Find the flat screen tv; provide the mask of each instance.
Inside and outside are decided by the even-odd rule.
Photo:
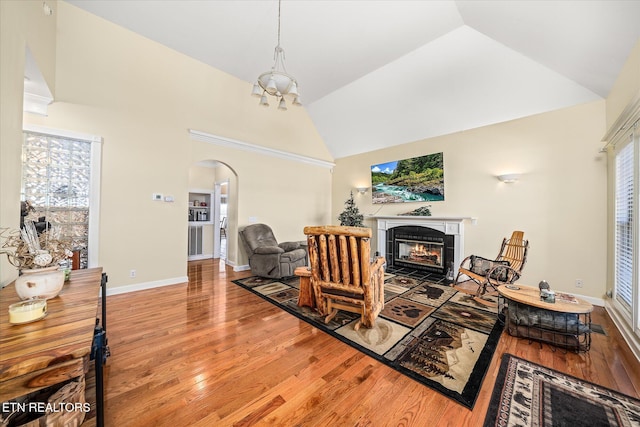
[[[436,153],[423,156],[378,164],[371,167],[372,195],[374,204],[387,203],[438,201],[444,201],[444,184],[443,153]]]

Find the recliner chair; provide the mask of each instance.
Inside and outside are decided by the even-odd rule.
[[[249,265],[254,274],[262,277],[275,278],[289,277],[294,275],[294,270],[298,267],[306,266],[308,263],[308,254],[305,242],[284,242],[279,244],[276,239],[271,228],[264,224],[251,224],[239,231],[240,236],[246,250],[249,260]]]

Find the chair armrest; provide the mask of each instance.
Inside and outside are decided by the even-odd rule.
[[[297,249],[301,246],[299,242],[285,242],[278,244],[278,248],[279,247],[285,251],[283,252],[289,252],[293,250]]]
[[[286,251],[280,247],[276,246],[263,246],[255,249],[254,252],[256,254],[266,255],[267,254],[278,254],[283,253]]]
[[[310,267],[297,267],[294,271],[294,275],[301,277],[311,277],[311,271]]]
[[[469,256],[468,256],[462,260],[459,266],[459,268],[463,268],[466,270],[470,270],[471,266],[470,259],[471,259],[471,255]]]
[[[370,266],[370,270],[372,273],[385,266],[387,260],[383,257],[378,257],[372,262]]]

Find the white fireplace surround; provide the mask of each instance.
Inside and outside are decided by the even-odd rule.
[[[464,249],[464,220],[470,220],[475,222],[475,218],[467,217],[438,217],[416,216],[375,216],[377,223],[377,250],[380,255],[386,258],[386,252],[387,230],[401,226],[420,226],[430,228],[442,232],[447,235],[452,235],[454,238],[454,258],[453,262],[454,268],[454,278],[457,273],[460,263],[463,259]]]

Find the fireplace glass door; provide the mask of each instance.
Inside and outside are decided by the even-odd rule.
[[[397,246],[396,255],[396,261],[401,261],[401,262],[434,267],[443,268],[443,256],[444,244],[439,242],[432,242],[404,239],[396,239],[395,242]]]

